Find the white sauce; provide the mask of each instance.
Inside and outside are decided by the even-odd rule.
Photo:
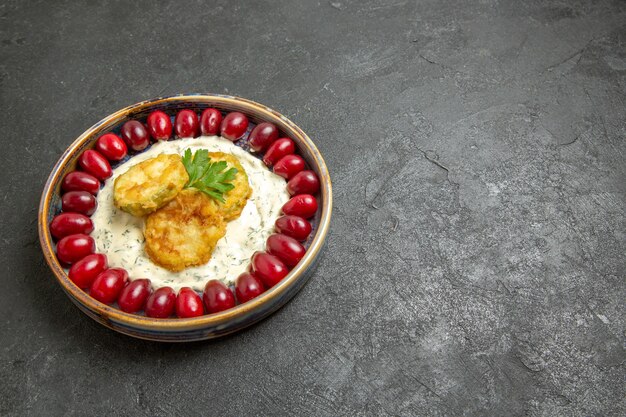
[[[150,278],[154,288],[169,286],[178,291],[181,287],[188,286],[202,292],[206,282],[211,279],[218,279],[228,284],[233,282],[237,276],[246,270],[252,255],[255,251],[264,249],[266,239],[273,231],[275,219],[279,216],[282,205],[289,200],[285,179],[269,171],[261,161],[222,137],[202,137],[194,139],[182,139],[157,143],[144,152],[133,157],[113,171],[113,176],[107,181],[97,197],[98,207],[92,218],[95,230],[92,234],[95,240],[98,252],[106,254],[110,267],[120,267],[127,270],[131,279]],[[113,203],[113,185],[116,177],[126,172],[131,166],[160,154],[182,154],[187,147],[194,151],[198,149],[207,149],[211,152],[217,151],[231,154],[237,157],[247,174],[253,191],[240,217],[227,223],[226,235],[219,241],[209,262],[201,266],[188,268],[179,272],[172,272],[153,263],[145,253],[143,232],[145,220],[131,215],[116,208]]]

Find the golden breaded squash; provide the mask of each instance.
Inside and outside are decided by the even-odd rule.
[[[171,271],[180,271],[187,267],[201,265],[209,261],[217,242],[226,234],[226,224],[221,216],[217,211],[212,199],[202,192],[192,189],[185,189],[166,205],[147,217],[144,231],[146,252],[153,262]]]
[[[189,178],[180,156],[172,154],[163,154],[139,163],[131,167],[128,171],[116,178],[114,185],[114,203],[118,208],[135,216],[144,216],[153,212],[173,200],[186,184]]]
[[[223,195],[225,202],[223,203],[216,200],[212,200],[218,211],[223,217],[225,221],[230,221],[238,218],[246,205],[248,200],[252,194],[252,189],[249,183],[247,174],[237,158],[233,155],[221,152],[210,152],[208,155],[212,162],[221,161],[225,161],[228,165],[226,169],[237,168],[237,173],[232,183],[235,187]]]

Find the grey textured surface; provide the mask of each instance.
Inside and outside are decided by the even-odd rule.
[[[618,416],[626,414],[624,368],[626,277],[626,1],[347,1],[325,2],[168,2],[89,2],[7,1],[0,3],[1,215],[0,255],[2,264],[0,375],[0,415],[432,415]],[[326,252],[312,281],[290,304],[264,322],[240,334],[212,342],[181,345],[146,343],[113,333],[80,314],[58,287],[42,259],[36,233],[36,206],[47,174],[65,147],[94,122],[120,108],[143,99],[184,92],[229,93],[257,100],[284,113],[311,135],[326,158],[334,180],[336,210]]]

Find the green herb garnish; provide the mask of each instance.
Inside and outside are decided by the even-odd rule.
[[[237,173],[237,168],[231,168],[226,170],[228,164],[224,161],[212,162],[208,155],[208,150],[204,149],[197,150],[193,155],[190,149],[186,149],[182,161],[189,176],[189,180],[184,188],[194,188],[223,203],[224,203],[223,193],[233,189],[234,185],[230,183],[234,180]]]

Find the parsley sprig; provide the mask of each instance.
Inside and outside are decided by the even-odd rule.
[[[234,180],[235,176],[238,172],[236,168],[231,168],[226,170],[228,164],[224,161],[212,162],[208,155],[208,150],[204,149],[197,150],[193,155],[190,149],[186,149],[183,156],[182,161],[189,176],[189,180],[184,188],[194,188],[223,203],[225,202],[222,194],[233,189],[234,185],[230,183]]]

